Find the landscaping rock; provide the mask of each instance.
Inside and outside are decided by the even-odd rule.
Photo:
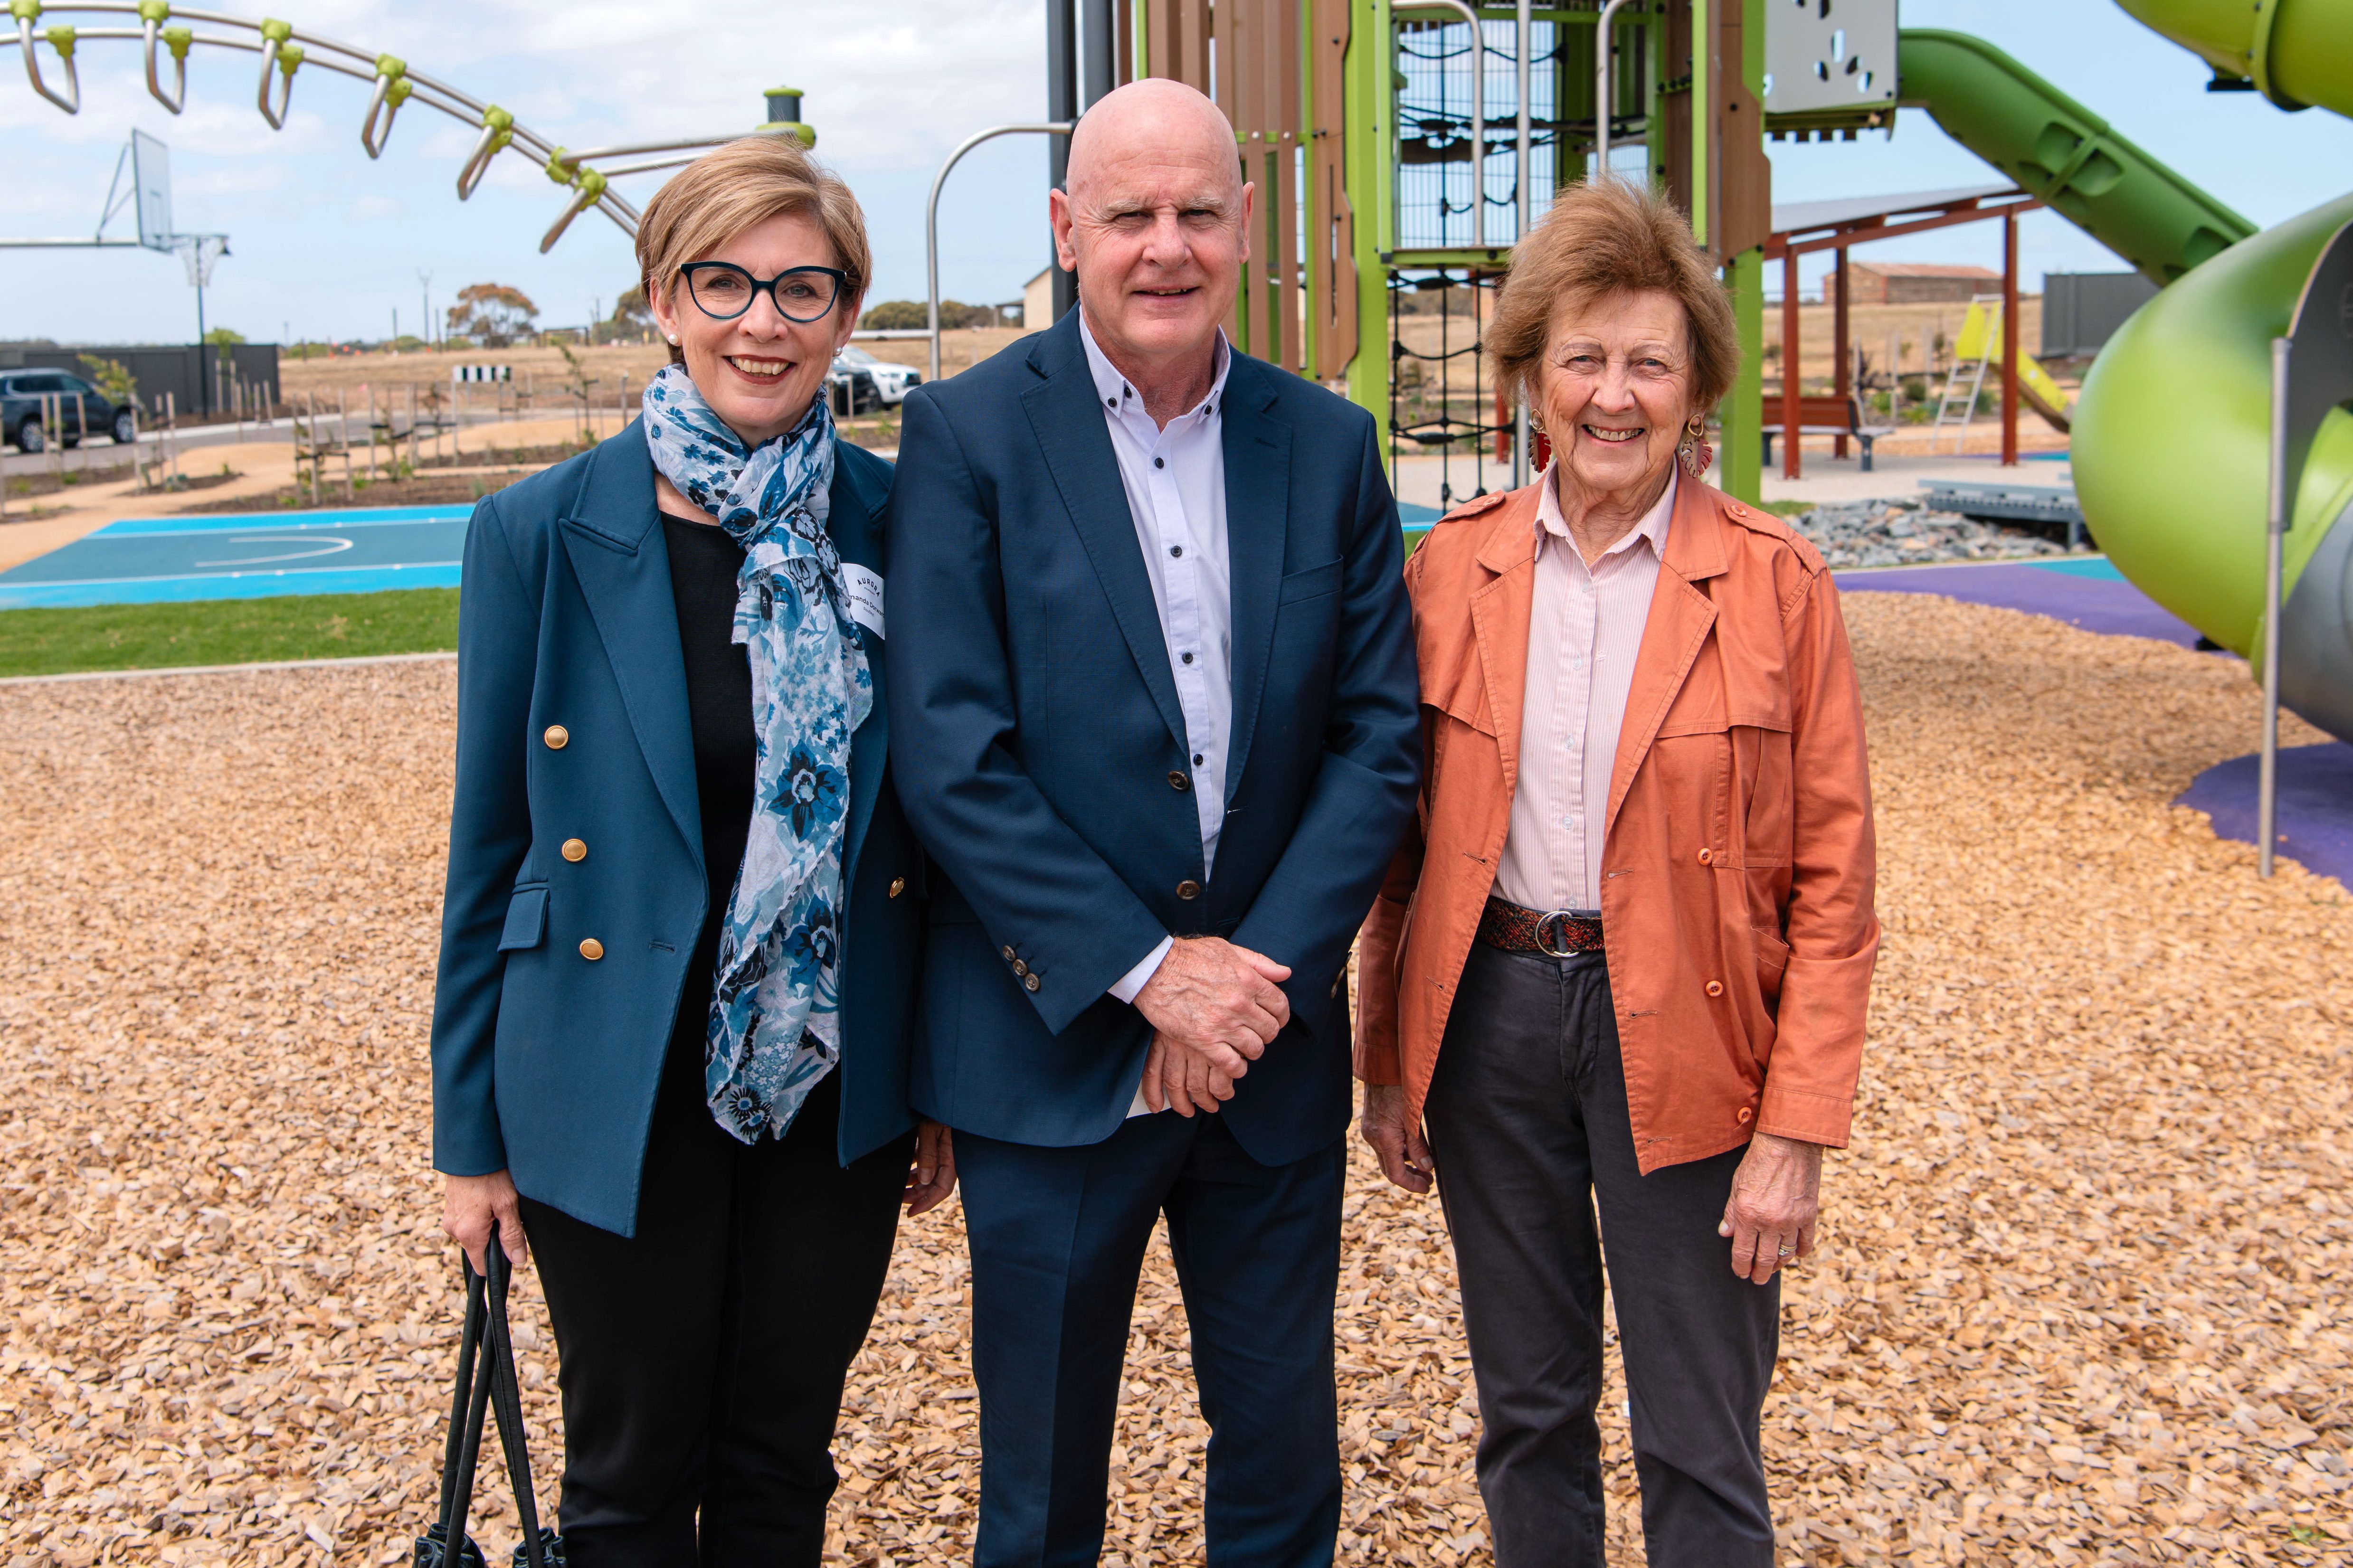
[[[2048,557],[2067,554],[2064,545],[2021,526],[1979,521],[1950,512],[1927,510],[1919,500],[1899,499],[1821,504],[1788,519],[1792,527],[1817,547],[1831,568],[1839,569]]]

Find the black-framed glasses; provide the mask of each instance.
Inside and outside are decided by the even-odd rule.
[[[706,315],[715,320],[733,320],[747,312],[757,295],[766,292],[778,314],[789,321],[807,325],[822,320],[835,309],[849,277],[842,269],[811,265],[788,269],[767,280],[757,279],[743,268],[726,262],[701,261],[681,267],[691,299]]]

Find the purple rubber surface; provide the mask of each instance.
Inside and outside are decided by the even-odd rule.
[[[1923,593],[2042,615],[2096,633],[2143,637],[2194,647],[2199,633],[2160,607],[2103,562],[2076,560],[2045,564],[1950,565],[1837,573],[1841,591]],[[2278,853],[2353,887],[2353,745],[2338,742],[2284,749],[2279,756]],[[2174,803],[2208,813],[2218,837],[2256,845],[2258,756],[2251,754],[2224,762],[2202,773]]]
[[[2074,561],[2050,564],[2009,563],[1946,565],[1839,572],[1834,577],[1841,593],[1872,592],[1921,593],[2041,615],[2096,633],[2142,637],[2194,647],[2200,636],[2197,630],[2162,608],[2102,562]]]
[[[2334,742],[2323,744],[2284,748],[2279,752],[2277,816],[2279,834],[2278,854],[2353,887],[2353,745]],[[2218,837],[2256,844],[2259,757],[2252,754],[2225,761],[2201,773],[2175,803],[2209,813]]]

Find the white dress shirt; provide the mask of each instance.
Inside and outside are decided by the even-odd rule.
[[[1675,477],[1640,523],[1588,567],[1567,529],[1556,498],[1556,464],[1544,474],[1537,510],[1536,550],[1516,781],[1495,883],[1496,896],[1539,911],[1598,912],[1607,802],[1636,660],[1661,567],[1676,492]]]
[[[1231,599],[1220,414],[1231,354],[1220,332],[1214,381],[1203,402],[1161,428],[1145,410],[1144,400],[1105,356],[1092,336],[1081,308],[1081,336],[1115,456],[1151,586],[1186,729],[1191,788],[1200,830],[1204,881],[1212,869],[1224,815],[1224,784],[1233,706],[1230,674]],[[1111,988],[1111,994],[1131,1005],[1174,944],[1167,936]]]

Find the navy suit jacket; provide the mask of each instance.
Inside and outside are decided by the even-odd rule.
[[[1233,710],[1224,823],[1212,877],[1206,877],[1181,711],[1137,536],[1073,313],[965,374],[910,393],[890,514],[894,776],[909,819],[937,865],[912,1088],[915,1107],[957,1129],[1033,1146],[1091,1144],[1118,1129],[1140,1079],[1150,1026],[1106,991],[1166,935],[1219,935],[1287,963],[1293,1021],[1250,1069],[1223,1111],[1246,1152],[1265,1163],[1283,1163],[1328,1145],[1350,1116],[1350,1051],[1344,969],[1352,942],[1413,808],[1419,770],[1418,692],[1398,520],[1369,416],[1335,395],[1237,352],[1228,376],[1221,426],[1230,562]]]
[[[691,953],[709,910],[689,701],[668,557],[646,438],[635,422],[594,449],[481,500],[467,531],[460,599],[457,756],[450,849],[432,1035],[435,1167],[451,1175],[510,1171],[519,1192],[612,1232],[633,1235],[646,1135]],[[885,775],[889,726],[883,638],[860,628],[876,685],[872,713],[853,735],[846,850],[839,1157],[845,1164],[912,1127],[905,1080],[923,936],[922,858]],[[828,526],[842,560],[884,573],[881,517],[892,483],[891,465],[845,442],[839,447]],[[565,860],[559,846],[575,837],[587,846],[581,861]],[[580,952],[586,938],[602,944],[595,962]],[[568,732],[560,749],[545,737],[558,724]]]

